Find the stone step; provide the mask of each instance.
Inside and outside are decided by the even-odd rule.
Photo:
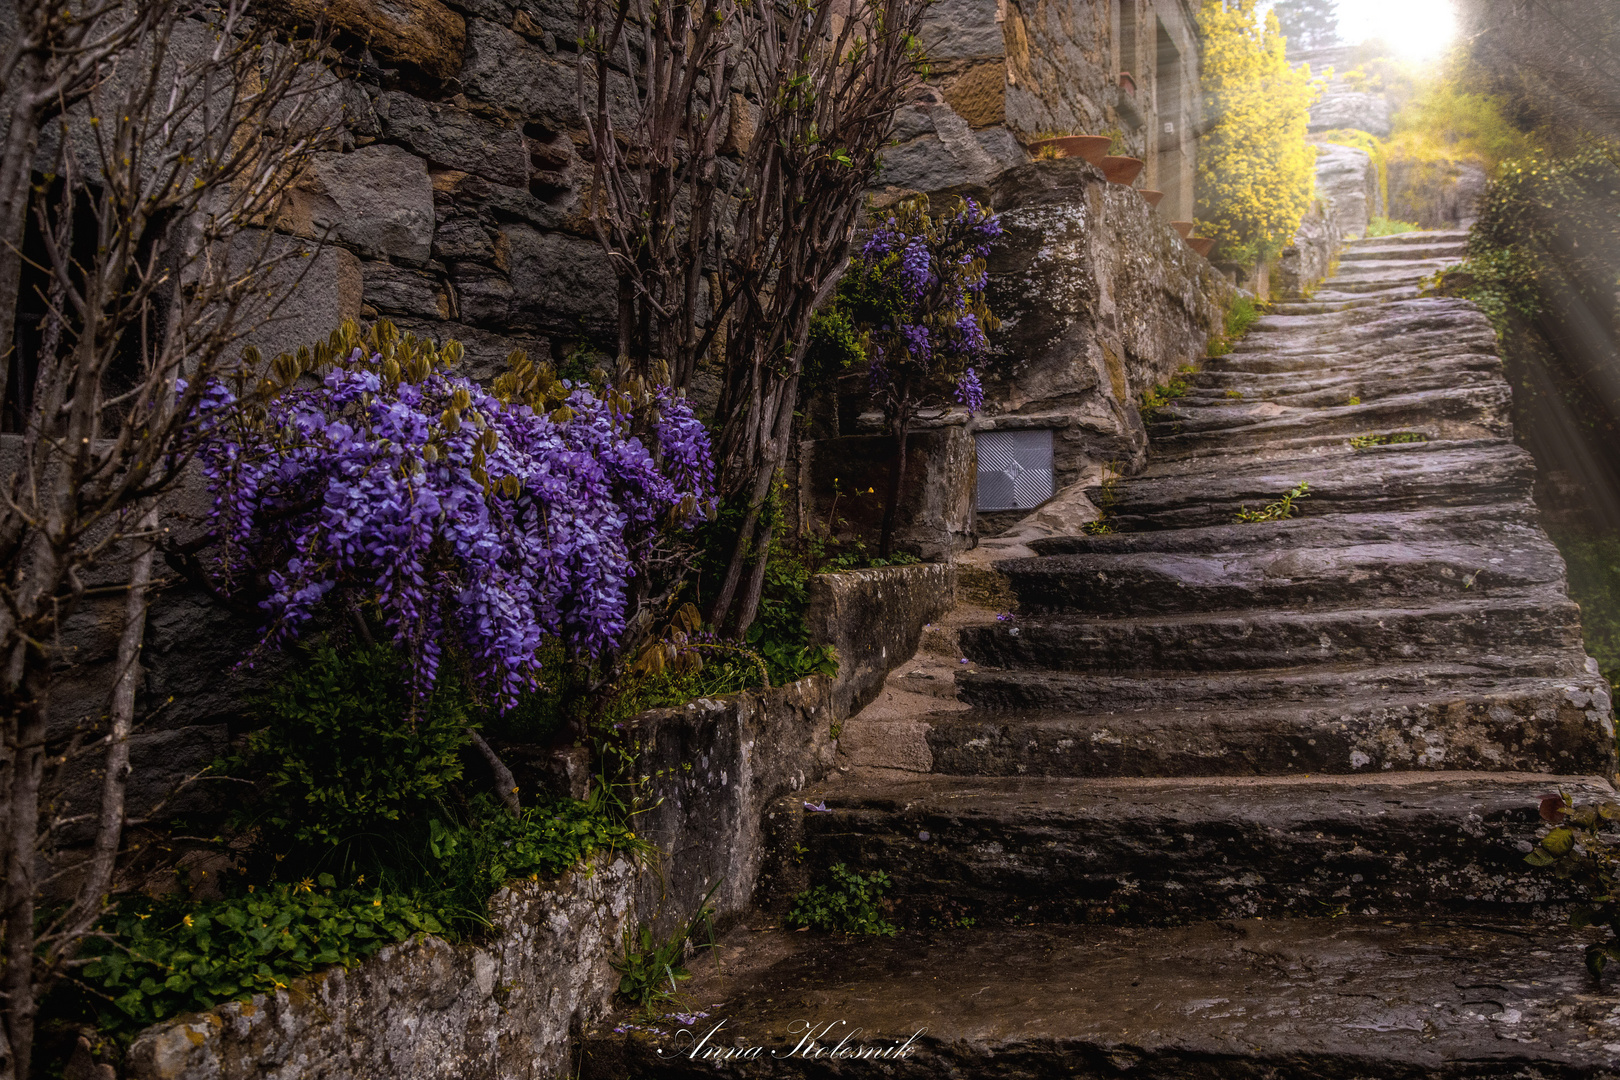
[[[1269,703],[1257,692],[1246,701],[1217,705],[1144,704],[1131,709],[1116,701],[1108,712],[975,710],[928,716],[926,737],[934,773],[985,776],[1129,777],[1336,774],[1378,775],[1385,770],[1457,770],[1613,774],[1615,742],[1606,683],[1589,674],[1580,680],[1500,680],[1471,692],[1455,686],[1421,692],[1381,692],[1289,703]]]
[[[1275,313],[1289,315],[1326,314],[1377,305],[1390,297],[1380,296],[1323,298],[1306,301],[1279,301],[1272,304]],[[1409,296],[1414,297],[1421,294],[1415,285],[1392,290],[1403,298]]]
[[[1128,674],[966,668],[956,673],[957,698],[982,711],[1130,713],[1152,710],[1209,710],[1287,704],[1320,705],[1346,699],[1390,694],[1435,696],[1453,692],[1463,698],[1481,698],[1507,683],[1548,683],[1567,691],[1569,702],[1581,708],[1602,689],[1594,663],[1574,649],[1557,651],[1500,649],[1476,653],[1464,660],[1378,665],[1315,663],[1295,667],[1229,672],[1201,672],[1141,670]]]
[[[1399,606],[1308,611],[1258,610],[1116,619],[1043,619],[963,628],[958,635],[959,650],[972,663],[1002,668],[1075,672],[1158,670],[1215,671],[1285,667],[1316,663],[1465,662],[1477,653],[1510,650],[1581,651],[1579,608],[1556,588],[1522,596]]]
[[[1440,246],[1466,242],[1470,235],[1469,230],[1419,230],[1413,232],[1394,234],[1388,236],[1363,238],[1347,242],[1344,246],[1341,255],[1366,250],[1377,250],[1398,247],[1434,245]]]
[[[1526,498],[1516,503],[1448,506],[1383,513],[1330,513],[1278,521],[1237,524],[1228,523],[1188,529],[1036,538],[1029,544],[1039,555],[1165,552],[1217,553],[1321,547],[1334,544],[1454,542],[1498,547],[1498,554],[1520,547],[1539,547],[1546,542],[1534,505]],[[1198,470],[1200,461],[1155,464],[1154,475],[1164,476],[1167,470]]]
[[[1565,565],[1550,541],[1527,542],[1511,551],[1439,540],[1421,543],[1347,543],[1332,547],[1209,553],[1155,552],[1044,556],[996,562],[995,569],[1007,578],[1020,600],[1020,616],[1059,613],[1117,616],[1324,605],[1430,597],[1448,599],[1512,595],[1522,590],[1563,586]]]
[[[1357,451],[1348,446],[1349,433],[1371,427],[1371,423],[1346,426],[1346,443],[1316,449],[1293,459],[1186,461],[1171,474],[1146,476],[1114,484],[1111,520],[1121,532],[1233,524],[1241,507],[1256,511],[1303,483],[1309,483],[1308,496],[1294,502],[1296,515],[1371,513],[1447,506],[1519,502],[1529,497],[1535,471],[1529,453],[1505,440],[1439,441],[1398,444]],[[1100,488],[1091,500],[1103,498]]]
[[[1459,239],[1440,242],[1411,242],[1374,246],[1355,244],[1346,247],[1338,256],[1341,263],[1406,257],[1429,258],[1447,257],[1461,259],[1467,254],[1467,240]]]
[[[1612,997],[1594,992],[1583,966],[1583,948],[1603,935],[1549,924],[1347,917],[1332,919],[1236,919],[1167,928],[1064,926],[939,929],[885,939],[738,927],[712,958],[699,953],[686,994],[701,1015],[650,1023],[627,1012],[609,1018],[587,1036],[580,1064],[582,1080],[740,1077],[789,1078],[879,1076],[900,1080],[1131,1076],[1135,1080],[1509,1080],[1614,1080],[1620,1045],[1620,1010]]]
[[[1357,394],[1346,394],[1330,404],[1297,406],[1273,402],[1181,405],[1179,401],[1154,411],[1148,429],[1155,446],[1170,454],[1215,441],[1229,447],[1257,445],[1282,439],[1341,433],[1347,438],[1369,431],[1405,428],[1417,424],[1431,424],[1451,439],[1508,435],[1511,393],[1500,379],[1483,379],[1448,388],[1431,388],[1363,399]]]
[[[806,810],[800,820],[804,865],[814,881],[836,862],[862,873],[881,869],[892,881],[897,917],[907,926],[966,916],[983,923],[1087,922],[1166,923],[1208,918],[1271,917],[1344,913],[1549,917],[1570,897],[1566,883],[1523,862],[1544,827],[1538,814],[1539,799],[1561,790],[1581,802],[1613,797],[1609,782],[1596,777],[1506,773],[1385,773],[1379,776],[1109,779],[939,776],[855,770],[838,783],[802,794],[825,812]]]
[[[1405,392],[1500,381],[1503,363],[1491,353],[1460,353],[1450,349],[1429,356],[1373,357],[1358,363],[1345,363],[1310,371],[1260,373],[1211,367],[1192,377],[1189,394],[1173,403],[1177,409],[1193,405],[1264,401],[1303,406],[1339,405],[1355,394],[1369,401]],[[1233,390],[1242,397],[1228,397]]]

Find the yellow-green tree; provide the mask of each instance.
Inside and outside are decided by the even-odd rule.
[[[1198,19],[1203,38],[1202,75],[1204,116],[1213,124],[1198,149],[1198,217],[1202,234],[1217,239],[1224,257],[1242,262],[1270,258],[1289,242],[1313,199],[1315,150],[1306,140],[1309,109],[1319,90],[1307,67],[1291,68],[1285,57],[1285,41],[1274,13],[1268,12],[1262,23],[1256,16],[1257,0],[1203,0]]]

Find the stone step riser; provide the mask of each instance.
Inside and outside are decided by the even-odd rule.
[[[1538,548],[1511,555],[1468,547],[1423,557],[1418,552],[1371,548],[1363,551],[1352,548],[1328,552],[1295,552],[1249,558],[1160,555],[1075,557],[1059,560],[1032,559],[998,565],[1019,598],[1022,616],[1068,613],[1105,617],[1144,616],[1246,609],[1300,608],[1310,605],[1343,605],[1433,598],[1450,603],[1512,594],[1523,589],[1563,586],[1563,566],[1555,549]]]
[[[1446,542],[1484,547],[1540,546],[1548,542],[1538,526],[1534,505],[1526,499],[1518,503],[1421,509],[1402,513],[1330,514],[1240,525],[1227,523],[1195,529],[1043,538],[1030,543],[1039,555],[1078,555],[1162,553],[1184,552],[1194,554],[1262,552],[1277,553],[1292,548],[1316,548],[1337,544],[1420,543]]]
[[[1447,243],[1443,244],[1393,246],[1386,248],[1359,248],[1346,250],[1340,254],[1339,259],[1341,265],[1365,261],[1387,261],[1402,257],[1417,259],[1452,258],[1461,259],[1467,256],[1467,243]]]
[[[1466,662],[1474,655],[1508,649],[1580,650],[1578,606],[1551,593],[1543,600],[1523,600],[1476,606],[1409,610],[1242,614],[1195,619],[1094,621],[965,628],[958,636],[963,655],[972,662],[1002,668],[1057,671],[1108,671],[1157,670],[1224,671],[1297,666],[1303,664]]]
[[[1527,454],[1502,440],[1467,443],[1435,442],[1396,445],[1355,452],[1347,446],[1333,453],[1314,452],[1312,456],[1235,464],[1218,458],[1206,466],[1195,461],[1177,473],[1119,483],[1112,493],[1113,522],[1121,532],[1233,525],[1241,507],[1257,510],[1303,483],[1309,483],[1308,497],[1294,502],[1295,515],[1386,513],[1471,505],[1516,504],[1530,498],[1534,467]],[[1384,428],[1367,423],[1357,427],[1356,432]],[[1103,497],[1099,488],[1092,501]]]
[[[1321,395],[1328,403],[1303,411],[1266,416],[1277,409],[1235,404],[1219,408],[1188,408],[1177,405],[1158,410],[1147,430],[1157,446],[1171,452],[1216,440],[1228,447],[1268,443],[1278,438],[1343,433],[1348,437],[1376,428],[1402,428],[1418,425],[1475,428],[1474,436],[1503,433],[1509,421],[1510,396],[1498,381],[1423,394],[1401,393],[1384,398],[1364,399],[1349,405],[1350,394],[1333,401],[1328,394]]]
[[[1136,712],[1015,717],[981,713],[933,717],[927,737],[935,772],[958,775],[1083,777],[1230,776],[1359,774],[1374,776],[1385,770],[1449,770],[1600,773],[1613,768],[1614,734],[1607,717],[1607,692],[1589,679],[1587,688],[1548,685],[1533,690],[1431,700],[1395,699],[1329,702],[1249,713],[1234,711],[1169,711],[1163,706]]]
[[[1227,405],[1263,401],[1298,406],[1342,405],[1352,393],[1371,401],[1421,390],[1428,391],[1480,384],[1501,378],[1501,362],[1491,355],[1477,355],[1405,362],[1397,371],[1395,362],[1383,361],[1326,372],[1310,372],[1275,375],[1228,371],[1200,372],[1187,395],[1175,403],[1178,408],[1194,405]],[[1226,395],[1234,390],[1243,396],[1235,399]]]
[[[915,925],[967,916],[981,924],[1090,922],[1155,923],[1238,917],[1328,916],[1336,914],[1535,915],[1570,898],[1569,886],[1522,861],[1542,829],[1536,799],[1560,781],[1516,787],[1401,784],[1387,790],[1344,784],[1304,785],[1284,796],[1240,782],[1222,790],[1215,781],[1179,798],[1174,787],[1087,789],[1087,782],[1031,779],[980,782],[1018,785],[1019,794],[977,798],[971,787],[919,802],[870,799],[853,805],[828,798],[826,813],[807,813],[802,821],[804,861],[815,881],[835,862],[860,872],[881,870],[890,877],[899,920]]]
[[[1380,695],[1423,695],[1481,699],[1525,682],[1556,683],[1560,693],[1575,687],[1575,694],[1603,689],[1582,658],[1573,654],[1515,653],[1480,654],[1461,664],[1434,663],[1365,668],[1316,665],[1302,668],[1232,675],[1213,673],[1201,676],[1177,672],[1152,672],[1123,675],[985,669],[960,671],[955,678],[959,699],[976,709],[1009,713],[1072,713],[1139,712],[1152,709],[1204,711],[1253,708],[1258,703],[1312,707]]]

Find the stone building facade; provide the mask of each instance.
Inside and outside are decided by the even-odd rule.
[[[930,10],[923,37],[935,76],[939,97],[905,114],[881,181],[893,188],[931,191],[984,185],[997,171],[1023,162],[1022,145],[1046,134],[1118,134],[1128,154],[1146,161],[1140,186],[1164,191],[1163,212],[1172,220],[1192,217],[1194,168],[1199,118],[1198,42],[1191,0],[942,0]]]

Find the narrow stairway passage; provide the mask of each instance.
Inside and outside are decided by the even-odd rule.
[[[1311,300],[1278,304],[1229,355],[1207,362],[1190,392],[1153,416],[1150,465],[1112,491],[1112,533],[1033,540],[1036,556],[997,563],[1018,603],[1011,619],[985,612],[935,638],[935,652],[960,652],[955,701],[910,694],[911,711],[850,720],[848,771],[811,793],[787,838],[816,882],[835,864],[889,874],[902,936],[893,942],[786,933],[761,922],[730,936],[719,973],[699,961],[691,998],[725,1025],[723,1043],[793,1047],[797,1022],[846,1020],[874,1044],[928,1030],[886,1075],[1215,1077],[1587,1077],[1620,1075],[1620,998],[1591,996],[1580,953],[1590,935],[1563,927],[1564,885],[1522,861],[1540,830],[1538,799],[1561,789],[1578,799],[1612,796],[1615,744],[1608,687],[1586,654],[1560,560],[1531,503],[1532,460],[1510,440],[1509,391],[1488,322],[1467,302],[1419,296],[1421,280],[1461,253],[1462,233],[1417,233],[1354,243]],[[636,1033],[590,1040],[588,1076],[708,1075],[713,1062],[673,1056],[668,1038]],[[726,1065],[740,1075],[855,1075],[859,1064],[791,1057]],[[1304,485],[1292,519],[1238,522]]]

